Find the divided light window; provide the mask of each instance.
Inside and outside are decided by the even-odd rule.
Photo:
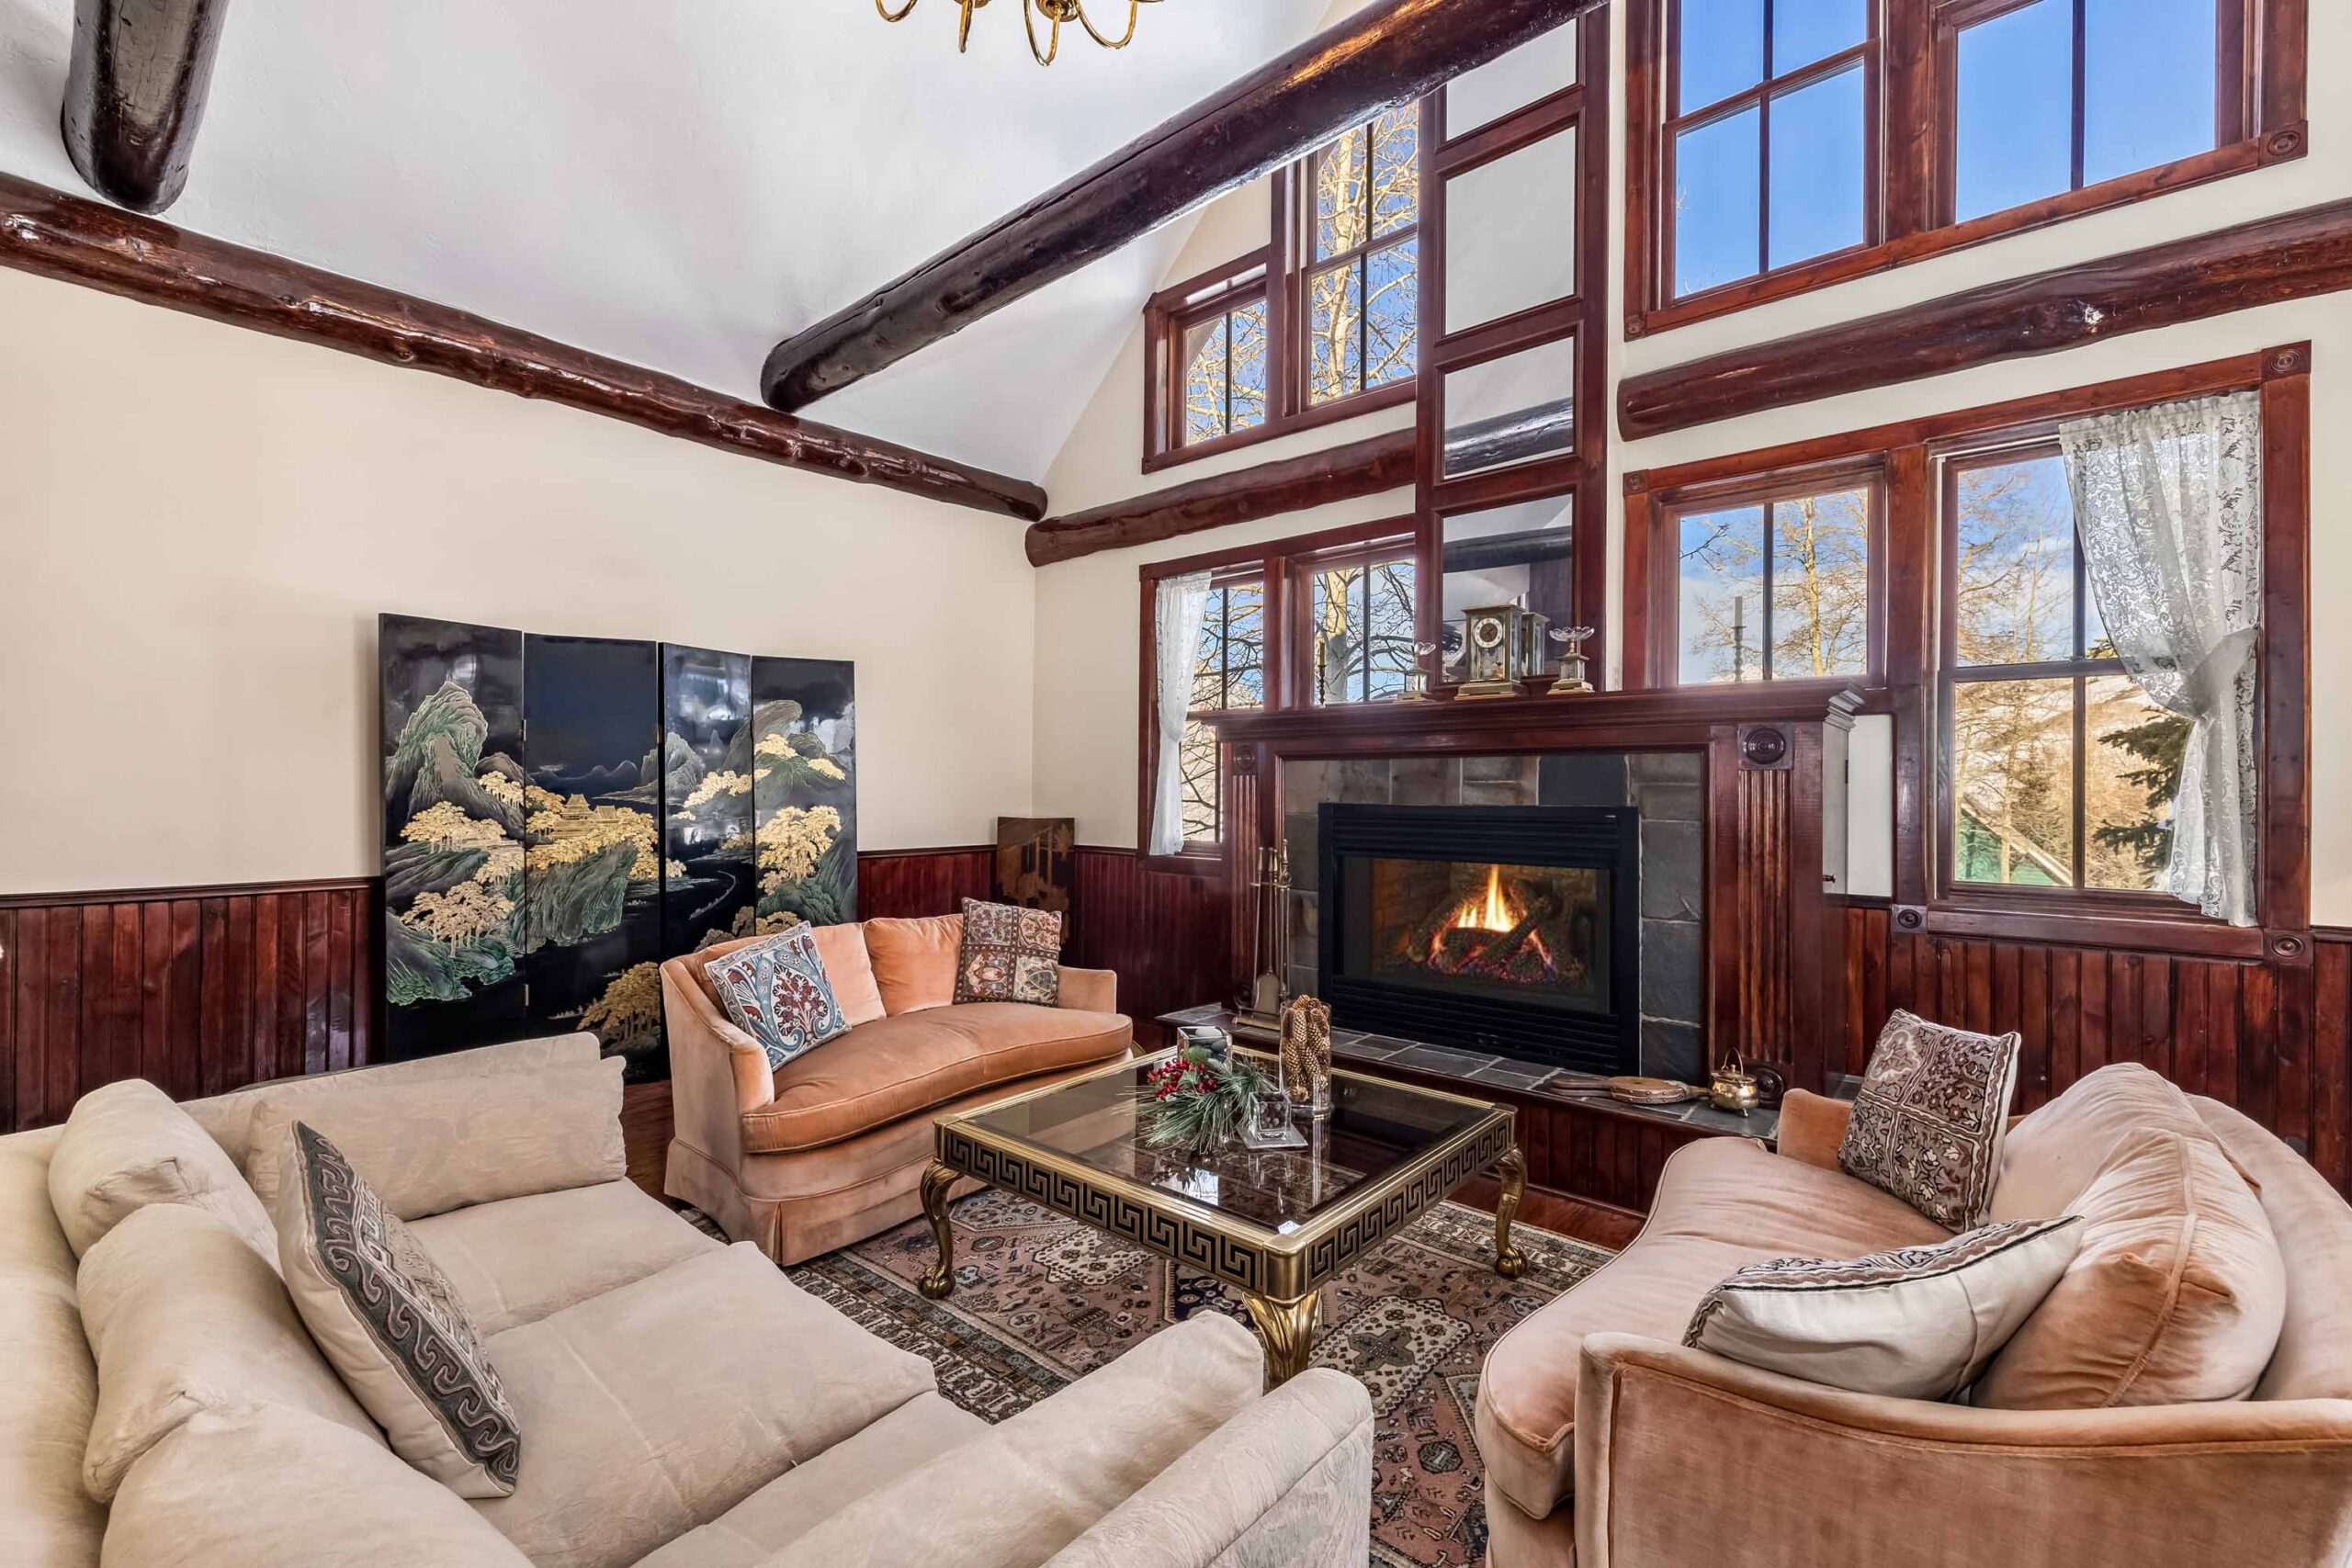
[[[1302,258],[1306,305],[1302,320],[1307,405],[1323,405],[1415,377],[1418,368],[1419,175],[1419,106],[1408,105],[1387,112],[1309,155],[1306,165],[1308,254]]]
[[[2242,28],[2245,0],[1950,0],[1939,7],[1938,30],[1953,91],[1945,140],[1951,166],[1951,219],[1963,221],[2206,152],[2242,135],[2239,94],[2219,87],[2222,39]]]
[[[1213,844],[1221,839],[1221,791],[1216,733],[1204,720],[1217,712],[1262,706],[1264,700],[1264,596],[1262,578],[1254,573],[1217,579],[1210,590],[1190,710],[1179,755],[1186,843]]]
[[[1679,299],[1869,242],[1869,128],[1875,92],[1873,0],[1666,0],[1670,9],[1671,87],[1667,144],[1674,201],[1668,230],[1672,293]]]
[[[1316,565],[1302,570],[1309,581],[1308,606],[1312,696],[1318,706],[1392,698],[1404,691],[1406,674],[1416,667],[1415,559],[1408,545],[1351,562]]]
[[[1875,486],[1861,484],[1679,513],[1674,531],[1679,561],[1677,597],[1678,682],[1684,685],[1868,676],[1871,652],[1871,540]]]
[[[2083,565],[2064,460],[2053,442],[1951,460],[1944,475],[1947,670],[1944,683],[1950,883],[2073,890],[2149,890],[2155,886],[2170,852],[2171,813],[2190,721],[2154,705],[2128,676],[2107,634]]]
[[[1181,423],[1175,434],[1178,446],[1192,446],[1261,426],[1268,417],[1268,308],[1262,285],[1253,298],[1229,305],[1221,298],[1211,313],[1180,323]]]

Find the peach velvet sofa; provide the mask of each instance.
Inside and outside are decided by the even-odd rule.
[[[1709,1288],[1743,1265],[1780,1257],[1849,1258],[1949,1239],[1950,1232],[1837,1167],[1849,1106],[1794,1092],[1783,1111],[1778,1155],[1751,1140],[1713,1140],[1686,1146],[1669,1159],[1645,1230],[1621,1256],[1505,1336],[1483,1367],[1474,1422],[1487,1472],[1491,1568],[1736,1568],[1740,1565],[1867,1563],[1882,1568],[2062,1563],[2070,1568],[2309,1568],[2352,1563],[2352,1208],[2286,1145],[2230,1107],[2175,1091],[2142,1066],[2106,1067],[2014,1126],[2059,1116],[2075,1152],[2060,1184],[2040,1168],[2028,1196],[2012,1156],[1995,1189],[1993,1218],[2062,1213],[2131,1127],[2133,1097],[2159,1090],[2191,1107],[2257,1194],[2287,1267],[2285,1329],[2251,1399],[2071,1411],[2010,1410],[1856,1394],[1737,1364],[1681,1343],[1690,1316]]]
[[[816,930],[820,957],[851,1032],[771,1071],[763,1051],[727,1019],[703,965],[754,938],[669,960],[661,969],[673,1083],[674,1136],[668,1156],[664,1190],[717,1219],[731,1239],[753,1241],[778,1264],[793,1264],[880,1233],[921,1213],[920,1179],[932,1156],[933,1118],[1090,1070],[1131,1053],[1132,1023],[1117,1012],[1114,974],[1063,966],[1058,1008],[1011,1003],[954,1004],[953,994],[963,921],[960,916],[877,919]]]
[[[930,1362],[868,1334],[746,1245],[719,1243],[623,1178],[619,1067],[580,1034],[268,1086],[177,1108],[135,1083],[85,1098],[143,1092],[182,1141],[117,1137],[112,1154],[219,1145],[230,1181],[254,1168],[247,1132],[268,1123],[265,1097],[291,1088],[301,1117],[369,1152],[363,1172],[450,1277],[517,1406],[526,1447],[514,1495],[468,1503],[394,1455],[308,1337],[273,1267],[199,1195],[153,1195],[94,1241],[60,1219],[107,1188],[89,1179],[90,1122],[0,1137],[0,1558],[10,1568],[1361,1568],[1368,1556],[1373,1411],[1360,1383],[1319,1371],[1266,1394],[1256,1340],[1230,1319],[1205,1314],[1155,1336],[1115,1362],[992,1427],[942,1397]],[[85,1459],[105,1453],[121,1469],[109,1503],[94,1501]],[[145,1342],[125,1344],[126,1278],[148,1297]],[[553,1073],[572,1074],[575,1092],[549,1093]]]

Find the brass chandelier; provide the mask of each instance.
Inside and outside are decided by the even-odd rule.
[[[1024,23],[1033,54],[1040,65],[1050,65],[1057,56],[1060,32],[1065,23],[1074,23],[1101,46],[1114,50],[1124,49],[1135,37],[1140,6],[1159,0],[1127,0],[1129,14],[1125,31],[1114,38],[1104,32],[1086,12],[1087,0],[1021,0]],[[959,53],[967,50],[974,12],[989,4],[989,0],[955,0],[960,6]],[[900,22],[912,13],[921,0],[906,0],[894,10],[888,0],[875,0],[877,12],[888,22]],[[1041,42],[1038,20],[1041,15],[1048,24]],[[1115,0],[1097,0],[1097,5],[1115,5]]]

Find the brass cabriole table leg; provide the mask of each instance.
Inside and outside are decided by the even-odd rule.
[[[1295,1302],[1278,1303],[1245,1291],[1242,1297],[1258,1328],[1266,1351],[1266,1386],[1269,1392],[1306,1370],[1309,1362],[1318,1297],[1313,1291]]]
[[[1527,1168],[1521,1149],[1514,1143],[1495,1167],[1501,1185],[1496,1213],[1496,1272],[1505,1279],[1517,1280],[1526,1274],[1525,1256],[1511,1244],[1511,1228],[1523,1196]]]
[[[953,1290],[953,1240],[948,1211],[948,1193],[959,1176],[951,1168],[934,1161],[926,1170],[921,1183],[921,1200],[935,1236],[939,1256],[936,1267],[919,1282],[923,1296],[934,1300],[945,1298]]]

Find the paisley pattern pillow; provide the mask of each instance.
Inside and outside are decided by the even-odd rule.
[[[1899,1009],[1891,1016],[1873,1052],[1840,1148],[1839,1164],[1847,1173],[1891,1193],[1950,1230],[1965,1230],[1981,1223],[1989,1208],[2017,1076],[2019,1034],[1987,1036],[1928,1022]]]
[[[1020,1002],[1046,1006],[1058,1006],[1062,916],[1055,912],[966,899],[954,1002]]]
[[[763,1046],[773,1071],[808,1051],[848,1033],[851,1027],[839,1007],[822,964],[811,927],[805,921],[706,964],[705,970],[731,1021]]]
[[[285,1138],[276,1216],[284,1279],[303,1323],[346,1387],[386,1433],[391,1448],[412,1465],[466,1498],[506,1497],[515,1491],[522,1450],[518,1416],[477,1332],[443,1272],[333,1144],[306,1123],[295,1122]]]

